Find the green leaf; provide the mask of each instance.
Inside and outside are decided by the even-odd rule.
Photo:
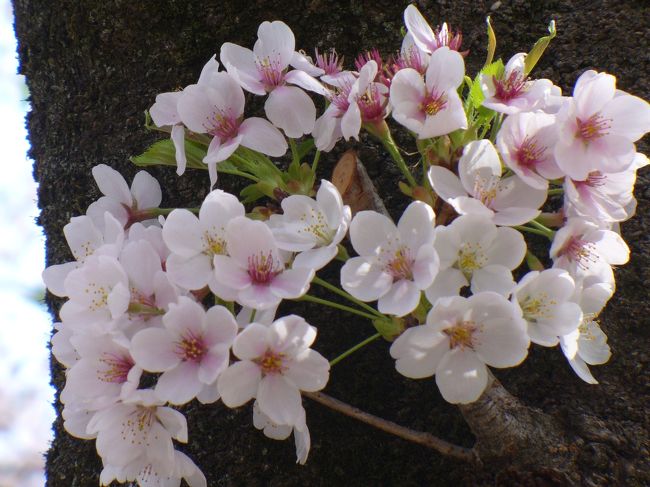
[[[524,74],[527,75],[531,72],[541,57],[551,41],[556,35],[555,21],[551,20],[548,27],[549,35],[539,39],[525,58],[524,67]]]
[[[315,146],[315,142],[313,138],[310,138],[298,144],[298,155],[300,160],[304,159],[306,155],[310,153],[314,148]]]
[[[140,167],[146,167],[160,165],[176,166],[176,152],[174,144],[171,139],[165,139],[154,143],[142,154],[138,156],[134,156],[130,158],[131,162]],[[207,169],[207,165],[202,162],[206,154],[206,150],[203,146],[192,141],[185,140],[185,150],[187,161],[187,167],[198,169]]]
[[[478,109],[482,104],[485,98],[481,86],[481,75],[493,76],[498,78],[502,76],[505,71],[505,67],[502,60],[498,58],[498,60],[484,67],[475,78],[472,84],[469,94],[469,99],[474,109]]]

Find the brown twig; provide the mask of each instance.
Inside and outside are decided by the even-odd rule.
[[[386,432],[415,443],[437,451],[442,454],[448,456],[467,462],[474,463],[478,463],[479,459],[474,450],[462,447],[448,442],[428,433],[413,430],[399,425],[393,422],[380,418],[320,392],[302,392],[303,395],[327,407]]]

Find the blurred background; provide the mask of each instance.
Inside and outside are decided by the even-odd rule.
[[[35,222],[38,212],[36,201],[36,186],[32,174],[32,161],[26,156],[29,148],[24,118],[29,108],[28,93],[23,76],[17,74],[18,68],[12,6],[9,0],[0,0],[0,283],[0,487],[42,487],[44,483],[44,453],[51,439],[51,424],[54,418],[52,406],[53,390],[50,385],[48,340],[50,335],[51,319],[42,301],[44,291],[40,276],[44,263],[44,237]]]

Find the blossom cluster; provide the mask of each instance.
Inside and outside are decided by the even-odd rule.
[[[387,341],[398,372],[409,378],[434,377],[441,394],[451,404],[477,401],[489,383],[489,367],[513,367],[525,360],[531,343],[560,348],[578,377],[596,384],[588,366],[607,362],[611,350],[596,318],[615,291],[613,266],[626,263],[630,254],[618,226],[635,213],[633,188],[637,170],[649,163],[633,144],[650,130],[650,104],[617,88],[614,76],[589,70],[580,76],[570,97],[548,79],[531,80],[529,60],[542,53],[516,54],[506,64],[490,59],[473,80],[466,75],[461,36],[444,25],[435,31],[413,5],[403,13],[407,32],[399,53],[384,62],[376,50],[359,56],[353,70],[345,70],[335,51],[308,56],[295,50],[295,36],[283,21],[263,22],[252,50],[228,42],[204,67],[197,83],[159,96],[149,112],[155,126],[171,134],[172,160],[180,176],[189,167],[206,167],[211,190],[197,209],[162,209],[162,188],[147,172],[138,172],[130,187],[119,173],[102,164],[92,171],[103,196],[63,228],[74,261],[46,268],[43,277],[51,293],[65,298],[53,340],[53,354],[66,368],[66,384],[61,395],[66,430],[79,438],[94,439],[104,465],[100,483],[136,481],[142,486],[179,485],[182,478],[193,487],[207,484],[199,468],[172,443],[189,441],[185,417],[173,408],[195,400],[236,408],[254,399],[253,424],[270,438],[284,439],[294,433],[298,462],[305,463],[311,445],[300,391],[320,392],[328,383],[330,363],[312,347],[318,330],[299,315],[275,316],[281,301],[298,299],[336,307],[367,317]],[[324,178],[315,186],[317,159],[341,140],[359,139],[362,129],[381,141],[405,175],[402,191],[413,198],[396,223],[388,215],[367,208],[353,215],[336,186]],[[425,178],[416,182],[389,133],[388,116],[414,136]],[[238,197],[215,187],[219,171],[244,176],[256,182],[241,194],[245,203],[266,195],[278,203],[250,211]],[[263,117],[244,118],[245,92],[266,97]],[[314,281],[349,300],[349,307],[307,294]],[[335,258],[342,261],[339,288],[315,276]],[[530,237],[550,241],[549,255],[539,259],[529,247]],[[292,162],[285,173],[267,158],[283,156],[291,146]],[[300,161],[314,148],[317,152],[311,166]],[[312,97],[327,101],[319,117]],[[349,258],[345,242],[357,255]]]

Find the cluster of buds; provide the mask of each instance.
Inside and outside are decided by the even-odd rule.
[[[596,384],[588,366],[605,363],[611,356],[607,338],[595,319],[616,290],[612,266],[627,263],[629,252],[617,225],[633,215],[635,172],[649,162],[633,145],[650,129],[650,104],[617,89],[614,76],[589,70],[578,79],[571,97],[547,80],[531,80],[528,60],[542,53],[517,54],[506,64],[490,60],[472,82],[466,75],[460,34],[452,35],[446,24],[434,31],[413,5],[404,14],[407,33],[399,55],[385,64],[376,50],[358,57],[355,71],[345,71],[335,51],[310,58],[295,49],[294,33],[281,21],[262,23],[253,50],[228,43],[206,64],[197,83],[176,92],[159,94],[149,114],[157,127],[172,134],[165,146],[181,175],[187,167],[208,169],[212,189],[220,171],[255,181],[238,197],[220,189],[211,190],[198,209],[161,209],[162,193],[159,183],[144,171],[136,175],[131,186],[115,170],[100,164],[92,172],[103,196],[63,229],[74,260],[47,268],[43,277],[51,293],[66,298],[53,339],[53,354],[66,368],[66,385],[61,395],[66,430],[79,438],[94,439],[104,465],[100,483],[134,481],[142,485],[207,485],[203,473],[172,441],[188,442],[186,418],[174,408],[194,400],[237,408],[254,399],[253,424],[271,438],[284,439],[294,434],[298,462],[305,463],[311,445],[301,393],[321,391],[328,383],[330,362],[312,348],[318,330],[299,315],[275,316],[282,300],[300,300],[333,307],[367,318],[383,337],[393,342],[390,351],[398,371],[409,379],[434,376],[441,395],[452,404],[476,402],[489,384],[488,367],[515,367],[525,359],[531,344],[560,348],[579,377]],[[363,129],[382,142],[406,177],[401,191],[416,198],[397,221],[371,209],[352,214],[335,185],[324,179],[315,185],[318,158],[342,139],[358,139]],[[389,133],[388,115],[412,134],[421,156],[424,179],[416,182]],[[267,118],[244,118],[245,92],[267,97],[264,107]],[[524,235],[549,239],[548,269],[532,254]],[[343,261],[338,287],[315,276],[335,258]],[[307,294],[314,282],[350,301],[349,307]],[[267,195],[280,204],[248,213],[245,204]],[[282,157],[290,146],[293,160],[287,171],[280,170],[267,156]],[[544,205],[562,193],[561,210],[543,214]],[[308,92],[324,97],[327,106],[320,117]],[[454,210],[455,219],[435,222],[443,204]],[[357,256],[349,257],[343,241],[347,237]],[[300,161],[315,148],[312,166]],[[353,349],[330,361],[335,364]]]

